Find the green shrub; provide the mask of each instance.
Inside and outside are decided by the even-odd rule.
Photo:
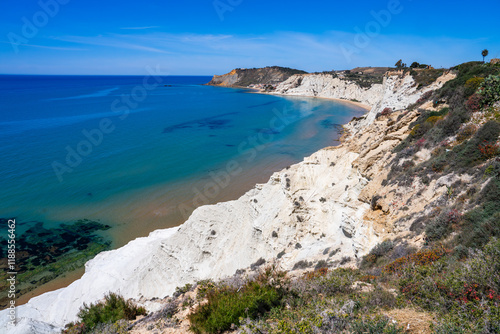
[[[460,128],[462,124],[466,122],[470,119],[470,115],[468,111],[462,106],[455,108],[441,121],[435,124],[442,130],[442,137],[437,140],[441,140],[447,137],[454,135]]]
[[[468,89],[470,89],[474,91],[474,92],[480,87],[484,80],[484,78],[482,77],[474,77],[466,81],[465,86]]]
[[[484,97],[483,104],[490,104],[500,100],[500,76],[496,75],[497,76],[489,75],[484,81],[479,89],[479,93]]]
[[[463,324],[458,324],[451,322],[443,321],[439,321],[434,327],[434,333],[437,334],[465,334],[466,332],[465,327],[464,329]]]
[[[436,241],[441,239],[451,233],[452,229],[452,224],[457,224],[461,219],[461,214],[456,210],[452,210],[443,212],[430,223],[425,230],[426,234],[426,241]]]
[[[314,269],[317,270],[324,268],[328,268],[328,264],[326,260],[321,260],[316,264]]]
[[[481,62],[469,62],[467,63],[463,63],[451,69],[457,73],[456,78],[445,83],[445,85],[441,88],[437,97],[440,98],[449,98],[455,94],[457,88],[466,86],[467,81],[473,78],[478,77],[486,77],[490,75],[498,75],[500,72],[499,68],[490,64],[484,64]],[[474,87],[467,87],[465,91],[465,98],[467,98],[475,92]]]
[[[496,237],[500,237],[500,179],[495,172],[491,172],[493,176],[488,182],[481,192],[478,195],[476,200],[478,204],[477,207],[465,214],[462,221],[461,231],[457,238],[457,243],[470,247],[478,248],[483,246],[492,236]]]
[[[307,297],[316,296],[321,293],[324,296],[335,296],[339,294],[344,294],[353,292],[352,285],[360,276],[357,270],[346,268],[338,268],[332,271],[328,271],[326,267],[312,272],[305,274],[303,279],[298,281],[292,286],[292,290],[295,295],[302,296],[302,298]]]
[[[386,255],[394,248],[394,244],[391,240],[386,240],[381,243],[377,244],[368,254],[364,256],[361,263],[361,267],[367,267],[372,265],[376,263],[378,259]]]
[[[411,139],[418,139],[420,138],[428,131],[433,127],[433,123],[427,122],[423,122],[425,123],[417,124],[412,128],[412,129],[410,133]]]
[[[338,293],[347,293],[352,291],[352,285],[356,279],[359,274],[357,271],[347,268],[339,268],[332,271],[327,275],[318,277],[315,283],[314,289],[319,293],[322,293],[326,295],[332,295]]]
[[[436,241],[441,239],[447,235],[451,232],[451,227],[448,223],[447,221],[444,221],[438,218],[429,225],[427,227],[425,231],[426,235],[426,240],[429,241]]]
[[[437,117],[446,116],[450,110],[449,107],[445,107],[438,111],[434,111],[429,113],[427,116],[428,117]]]
[[[483,148],[487,145],[492,145],[493,148],[500,133],[500,123],[493,121],[488,121],[477,131],[473,138],[461,145],[455,147],[452,152],[447,158],[448,162],[453,162],[455,160],[454,166],[459,167],[472,167],[491,157],[491,156],[485,154]],[[450,159],[451,155],[455,155],[454,159]]]
[[[477,127],[473,124],[468,124],[468,125],[461,129],[457,135],[457,141],[461,142],[472,137],[477,130]]]
[[[240,319],[247,318],[254,319],[265,314],[273,308],[280,305],[283,295],[282,291],[266,282],[258,281],[248,281],[242,288],[238,289],[228,286],[222,286],[216,287],[207,293],[207,302],[201,305],[193,312],[188,316],[191,323],[191,329],[196,333],[218,333],[230,329],[232,324],[239,325]]]
[[[367,293],[367,301],[369,305],[374,307],[386,309],[390,309],[395,307],[397,302],[396,297],[390,292],[380,287],[376,287],[372,292]]]
[[[500,123],[495,121],[488,121],[488,122],[484,124],[478,132],[477,135],[477,141],[481,143],[482,142],[496,142],[498,139],[500,132]]]
[[[394,248],[394,243],[390,240],[386,240],[381,243],[377,244],[370,252],[370,254],[377,256],[375,257],[380,257],[385,255]]]
[[[250,268],[252,269],[250,270],[254,270],[266,263],[266,260],[262,257],[258,259],[255,263],[251,264]]]
[[[314,264],[311,262],[306,261],[308,260],[301,260],[297,262],[296,262],[293,267],[292,270],[295,270],[308,268],[312,266]]]
[[[276,334],[313,334],[318,332],[319,328],[323,327],[323,320],[321,316],[317,314],[313,310],[305,308],[298,310],[300,317],[297,317],[297,315],[292,315],[285,312],[285,316],[278,320],[275,329],[270,332]],[[252,333],[263,333],[260,331],[256,331]]]
[[[186,284],[182,287],[176,287],[176,289],[174,293],[173,292],[173,297],[177,297],[188,292],[192,290],[193,286],[192,284]]]
[[[92,330],[91,334],[125,334],[129,333],[128,329],[129,325],[128,321],[122,319],[116,322],[112,323],[102,323],[98,325]]]
[[[403,257],[397,259],[385,266],[383,270],[387,273],[392,273],[405,276],[408,272],[408,268],[413,268],[416,266],[424,266],[429,265],[437,261],[451,251],[442,247],[438,247],[433,249],[427,249],[421,250],[416,253],[407,255]]]
[[[411,69],[410,73],[413,77],[418,85],[418,88],[424,87],[429,85],[436,81],[436,79],[440,77],[444,72],[444,70],[440,69],[424,69],[416,71]]]
[[[87,305],[85,303],[78,313],[79,323],[84,325],[85,329],[84,333],[87,333],[91,331],[100,324],[113,323],[123,319],[128,320],[134,320],[139,315],[146,315],[146,310],[142,307],[138,307],[130,301],[126,301],[123,297],[113,293],[109,293],[105,297],[103,302]]]
[[[380,333],[392,334],[405,333],[405,330],[399,327],[395,324],[390,323],[388,317],[378,317],[362,319],[355,321],[351,324],[351,333],[360,334],[367,334],[365,333],[374,334],[382,334]]]

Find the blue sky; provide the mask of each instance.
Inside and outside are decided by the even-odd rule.
[[[323,1],[199,0],[145,0],[141,1],[89,0],[1,0],[0,5],[0,74],[145,74],[147,67],[160,68],[163,74],[180,75],[208,75],[225,73],[236,67],[286,66],[311,71],[352,68],[358,66],[392,66],[399,58],[408,63],[416,61],[446,68],[469,60],[481,60],[481,49],[488,48],[492,57],[500,57],[500,31],[498,23],[499,0],[487,0],[474,2],[456,1],[399,0],[373,1]]]

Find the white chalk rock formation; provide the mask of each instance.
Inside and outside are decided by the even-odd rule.
[[[384,84],[375,84],[368,88],[363,88],[351,81],[333,77],[329,74],[297,74],[292,76],[285,81],[279,84],[276,88],[275,93],[284,95],[307,96],[315,97],[332,98],[350,100],[356,100],[364,104],[372,106],[379,102],[384,93]]]
[[[284,95],[304,96],[352,100],[356,100],[372,107],[371,111],[367,113],[363,122],[356,123],[358,132],[363,127],[371,124],[374,120],[377,114],[387,108],[394,110],[401,110],[416,102],[425,93],[442,87],[444,83],[455,76],[450,73],[446,73],[430,85],[419,89],[412,76],[400,71],[384,76],[382,84],[374,84],[369,88],[364,88],[349,80],[333,77],[329,74],[297,74],[292,76],[285,81],[281,83],[276,87],[275,94]]]

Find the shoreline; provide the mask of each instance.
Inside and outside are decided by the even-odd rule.
[[[31,299],[49,292],[55,291],[67,287],[71,284],[79,279],[84,275],[85,271],[85,267],[84,267],[68,272],[63,276],[52,280],[20,296],[17,300],[16,306],[20,306],[28,303]]]
[[[272,159],[265,158],[254,166],[247,166],[246,175],[238,178],[238,182],[234,183],[227,188],[214,203],[204,203],[209,205],[236,200],[254,188],[259,184],[267,182],[273,173],[278,172],[293,164],[299,163],[309,156],[327,147],[337,146],[342,143],[341,139],[343,135],[342,131],[332,130],[337,133],[336,137],[320,145],[321,147],[308,154],[295,159],[285,156],[277,156]],[[19,305],[26,304],[30,299],[55,290],[66,287],[83,276],[85,269],[81,268],[50,281],[19,297]],[[144,225],[133,227],[133,238],[129,240],[130,231],[129,229],[121,231],[118,235],[111,237],[115,246],[109,250],[115,250],[122,247],[137,238],[146,237],[152,232],[158,230],[178,227],[185,223],[188,218],[180,219],[173,217],[167,226],[161,227],[148,228],[148,232],[144,232]],[[159,207],[167,202],[163,200],[150,200],[141,204],[148,210],[140,209],[145,212],[140,214],[161,215],[165,214],[164,211],[155,213]],[[197,181],[191,179],[184,186],[188,194],[191,187],[200,187],[208,180],[206,175]],[[160,199],[162,190],[157,189],[160,186],[153,186],[150,191],[155,199]],[[261,93],[258,89],[242,87],[224,87],[227,88],[244,89],[250,91],[247,93]],[[281,97],[286,97],[286,95],[280,94],[265,94]],[[122,230],[123,226],[115,226],[112,228]],[[342,121],[342,125],[346,124],[351,120]],[[173,184],[173,188],[180,186],[177,184]],[[99,219],[99,217],[89,217],[93,219]],[[297,96],[304,97],[311,98],[307,96]],[[341,102],[350,102],[341,100]]]
[[[366,110],[367,112],[371,110],[373,107],[362,103],[360,102],[342,99],[337,98],[323,97],[316,96],[300,95],[294,95],[280,94],[276,93],[274,94],[270,94],[268,95],[285,96],[290,96],[305,97],[322,99],[331,100],[341,103],[351,104]]]
[[[314,98],[330,100],[335,101],[341,103],[351,104],[366,110],[367,112],[371,110],[373,107],[366,104],[360,103],[362,102],[348,100],[344,99],[335,98],[327,97],[314,96],[306,95],[296,95],[284,94],[269,92],[267,92],[261,89],[251,88],[246,88],[254,91],[249,93],[260,94],[271,95],[275,96],[294,97],[301,97]],[[229,88],[233,88],[231,87],[226,87]]]
[[[224,88],[245,89],[251,91],[248,93],[259,94],[279,96],[293,96],[300,97],[315,98],[331,100],[335,101],[340,102],[356,105],[356,106],[369,111],[374,107],[369,105],[368,105],[358,101],[353,101],[345,99],[336,98],[328,97],[315,96],[305,95],[297,95],[283,94],[272,92],[267,92],[263,89],[259,88],[254,88],[242,86],[234,85],[230,86],[220,85],[211,85],[208,83],[205,84],[205,86],[220,87]]]

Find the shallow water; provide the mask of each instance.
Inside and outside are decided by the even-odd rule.
[[[258,182],[265,182],[273,172],[301,160],[322,147],[335,144],[338,136],[335,126],[362,114],[364,110],[352,105],[321,99],[249,94],[247,90],[204,86],[199,85],[209,81],[210,77],[175,77],[149,78],[148,85],[161,81],[155,88],[145,90],[144,77],[96,76],[0,76],[0,153],[2,160],[0,175],[3,190],[0,194],[0,217],[17,217],[19,233],[33,225],[32,221],[43,221],[47,227],[86,218],[97,220],[114,227],[107,232],[117,247],[136,237],[146,235],[154,229],[169,227],[181,224],[196,206],[237,198]],[[228,162],[236,172],[225,181]]]

